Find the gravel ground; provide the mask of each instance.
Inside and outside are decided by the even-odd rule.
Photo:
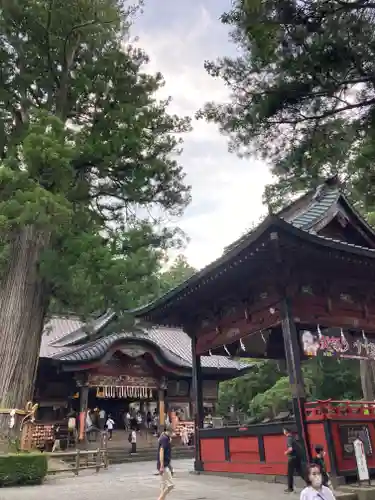
[[[41,486],[1,489],[0,494],[0,500],[104,500],[108,498],[115,500],[125,499],[130,500],[156,500],[159,493],[159,479],[155,474],[155,464],[148,462],[141,462],[112,466],[106,471],[102,470],[98,475],[92,470],[83,472],[77,477],[70,475],[58,475],[51,477]],[[292,500],[299,500],[299,494],[284,495],[283,491],[285,487],[283,485],[214,476],[197,475],[188,473],[193,469],[192,460],[178,460],[174,462],[175,476],[175,489],[167,499],[172,500],[271,500],[282,497]]]

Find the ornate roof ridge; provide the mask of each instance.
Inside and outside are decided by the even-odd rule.
[[[101,360],[113,346],[122,341],[137,341],[144,342],[148,344],[152,344],[167,361],[177,366],[188,369],[192,367],[192,360],[187,356],[182,356],[174,346],[166,347],[166,341],[151,335],[152,330],[148,330],[142,331],[138,330],[133,337],[133,332],[125,332],[112,333],[107,336],[91,341],[86,344],[77,346],[72,346],[66,350],[52,355],[53,359],[66,363],[83,363]],[[226,358],[222,356],[212,355],[214,356],[202,356],[202,367],[205,369],[230,370],[240,372],[249,369],[253,365]],[[181,329],[169,328],[175,333],[186,335]],[[163,327],[158,327],[153,330],[163,332]]]
[[[314,226],[320,222],[337,203],[342,193],[338,183],[333,184],[330,178],[329,180],[316,187],[315,191],[311,190],[293,203],[283,211],[279,212],[278,216],[287,222],[300,229],[309,232],[313,230]],[[308,198],[311,197],[309,202],[296,213],[291,213],[289,217],[287,211],[293,209],[304,197]]]

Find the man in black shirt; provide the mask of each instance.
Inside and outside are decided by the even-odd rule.
[[[158,500],[164,500],[168,494],[174,487],[172,476],[171,457],[171,438],[173,434],[173,430],[169,427],[164,430],[160,436],[158,443],[157,468],[161,478],[161,491]]]
[[[288,486],[285,492],[294,492],[294,476],[295,470],[303,478],[302,470],[301,457],[298,451],[298,446],[295,438],[290,429],[284,427],[283,432],[287,439],[287,448],[284,455],[287,455],[288,461],[287,473],[288,479]]]

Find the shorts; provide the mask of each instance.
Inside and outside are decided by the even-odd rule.
[[[168,490],[171,490],[174,486],[171,469],[168,467],[166,467],[161,475],[161,491],[164,492]]]

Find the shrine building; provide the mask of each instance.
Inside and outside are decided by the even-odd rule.
[[[308,401],[300,363],[312,356],[332,356],[342,360],[355,359],[363,363],[375,359],[375,232],[348,200],[334,177],[304,195],[276,214],[269,214],[260,225],[227,248],[221,257],[152,303],[133,311],[136,317],[151,324],[168,324],[182,329],[191,337],[196,427],[195,467],[197,471],[258,474],[284,477],[287,469],[286,444],[283,429],[286,423],[278,420],[239,426],[208,429],[203,427],[204,409],[205,358],[209,356],[285,359],[289,375],[294,418],[287,423],[296,432],[306,461],[310,459],[314,445],[322,445],[327,451],[327,469],[333,479],[356,475],[356,465],[353,442],[358,438],[363,442],[371,475],[375,475],[375,405],[373,401]]]
[[[131,331],[110,333],[117,316],[113,313],[107,313],[86,324],[74,317],[53,317],[46,326],[43,334],[35,393],[35,402],[39,405],[37,421],[51,422],[58,421],[71,410],[81,412],[89,409],[100,408],[111,414],[115,420],[117,429],[123,428],[123,414],[131,408],[144,412],[157,410],[163,425],[165,412],[177,409],[185,420],[189,421],[195,412],[192,401],[192,359],[190,338],[181,329],[166,327],[135,328]],[[205,413],[212,413],[218,398],[218,386],[221,381],[242,375],[249,369],[249,365],[219,356],[205,356],[201,364],[205,379],[203,390],[204,408]]]

